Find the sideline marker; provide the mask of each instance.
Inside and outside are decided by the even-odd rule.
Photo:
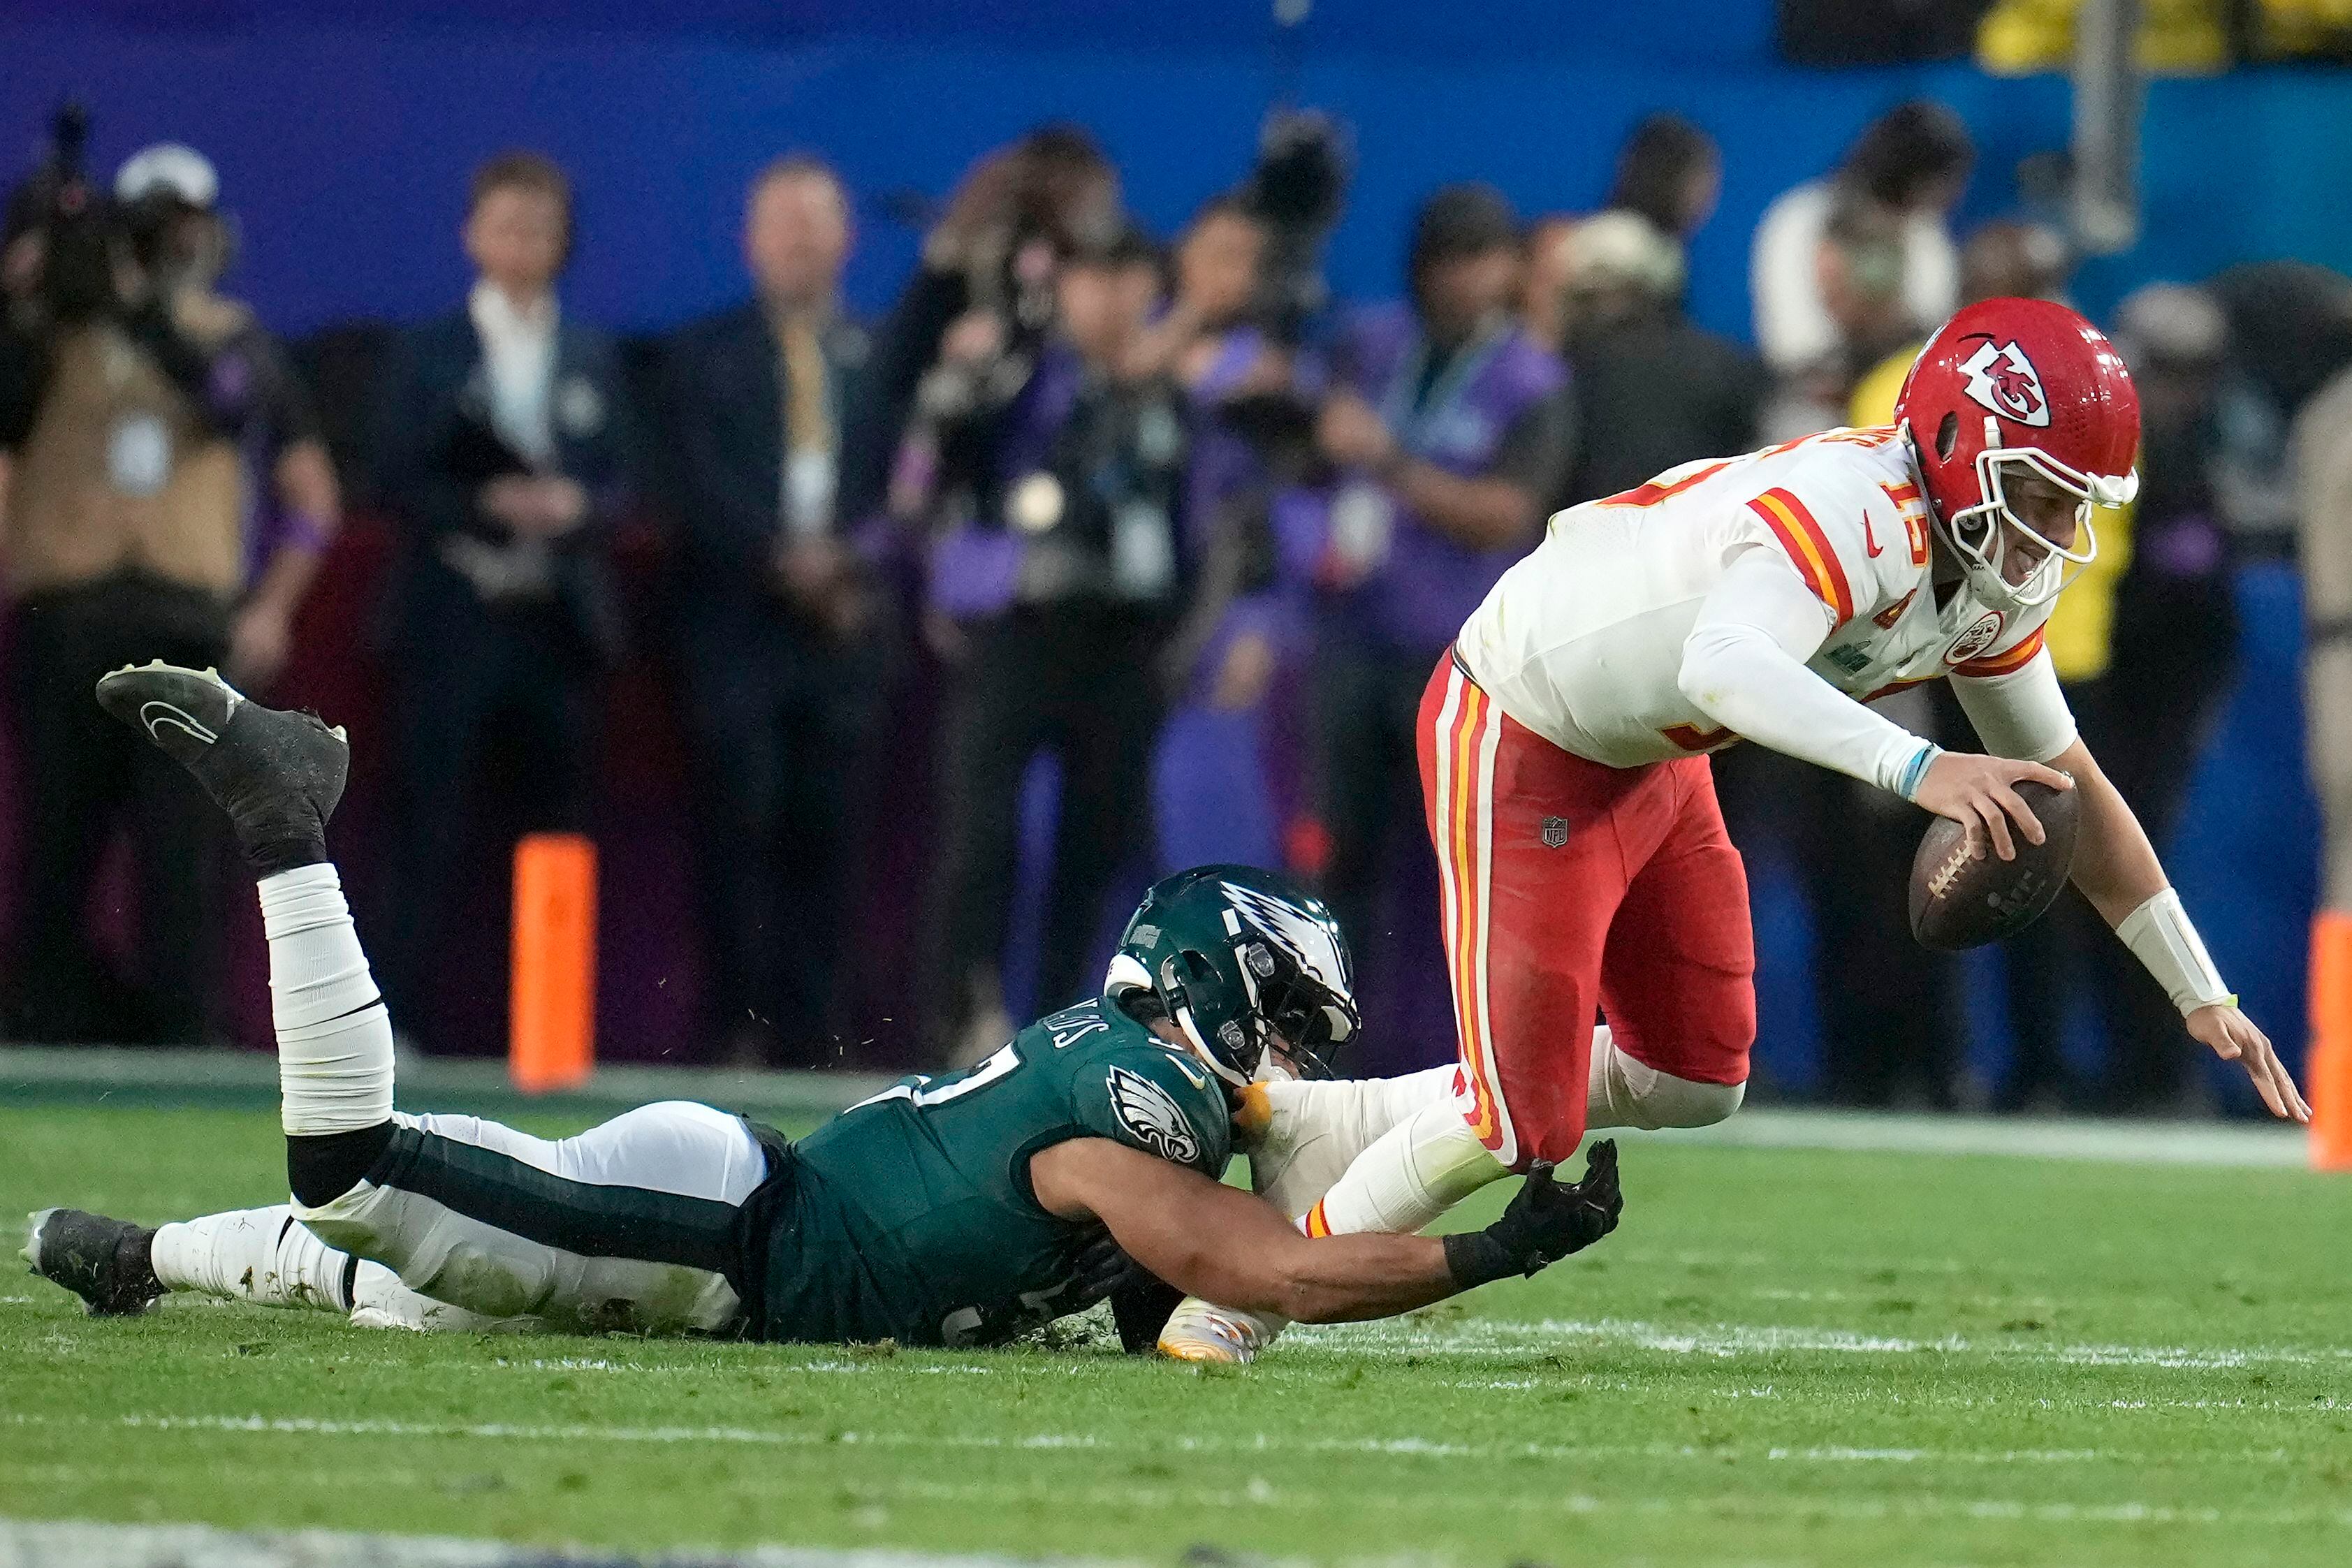
[[[2307,1065],[2312,1109],[2312,1164],[2315,1169],[2352,1171],[2352,914],[2324,910],[2315,916],[2313,930],[2310,984],[2311,1031]]]
[[[581,1085],[593,1073],[596,954],[596,850],[592,839],[574,833],[534,833],[519,840],[514,858],[510,998],[509,1076],[516,1088],[538,1094]]]

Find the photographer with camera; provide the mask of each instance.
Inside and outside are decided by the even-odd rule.
[[[154,658],[225,668],[249,689],[266,689],[289,655],[292,616],[340,520],[338,485],[309,411],[280,350],[247,307],[215,291],[233,249],[212,164],[184,145],[152,146],[122,164],[110,198],[83,172],[84,122],[74,110],[60,117],[56,156],[12,201],[1,267],[9,314],[0,366],[0,549],[13,615],[12,664],[26,782],[21,922],[7,1026],[15,1039],[197,1041],[207,1033],[206,936],[212,817],[203,798],[120,727],[91,720],[87,692],[107,669]],[[83,930],[88,892],[121,814],[136,828],[142,975],[128,986],[113,977]]]
[[[1345,929],[1370,929],[1378,858],[1394,808],[1413,800],[1413,719],[1429,670],[1504,570],[1534,543],[1570,462],[1573,417],[1564,367],[1515,320],[1522,238],[1515,212],[1493,187],[1468,183],[1437,190],[1416,214],[1407,256],[1408,301],[1363,312],[1346,325],[1332,350],[1332,386],[1321,406],[1315,436],[1334,474],[1328,484],[1290,491],[1277,500],[1275,526],[1286,576],[1310,583],[1317,601],[1315,682],[1322,821],[1330,838],[1324,888]]]
[[[884,511],[908,520],[936,507],[967,506],[989,463],[982,437],[1026,385],[1055,318],[1056,277],[1063,259],[1082,245],[1100,246],[1116,233],[1121,222],[1118,176],[1087,131],[1052,123],[984,156],[966,175],[924,241],[920,265],[875,336],[870,360],[845,429],[837,513],[854,520]]]
[[[1168,699],[1167,653],[1192,599],[1196,570],[1185,516],[1191,422],[1184,390],[1166,371],[1137,363],[1163,286],[1159,255],[1147,237],[1124,225],[1059,258],[1052,327],[1017,397],[948,433],[986,460],[966,515],[946,525],[931,548],[928,618],[952,672],[941,767],[944,846],[935,891],[930,1045],[944,1056],[1002,1044],[1004,1005],[997,968],[1013,891],[1018,801],[1030,758],[1048,748],[1059,758],[1062,779],[1034,1005],[1054,1008],[1086,994],[1105,894],[1119,868],[1150,842],[1150,762]]]

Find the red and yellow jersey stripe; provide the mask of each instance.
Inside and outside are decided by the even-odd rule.
[[[2031,634],[2008,650],[1978,657],[1954,666],[1952,674],[1966,677],[1985,678],[2009,674],[2021,669],[2044,648],[2044,628],[2037,627]]]
[[[1832,611],[1835,624],[1843,624],[1855,614],[1855,601],[1840,560],[1822,529],[1801,500],[1786,487],[1775,487],[1751,499],[1748,505],[1770,528],[1809,587]]]
[[[1698,485],[1731,465],[1736,459],[1724,459],[1699,467],[1668,482],[1662,476],[1633,488],[1599,500],[1596,504],[1603,506],[1649,507],[1658,504]]]

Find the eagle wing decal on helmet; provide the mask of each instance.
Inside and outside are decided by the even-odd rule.
[[[1352,990],[1352,979],[1330,928],[1286,903],[1267,897],[1255,890],[1228,881],[1223,883],[1223,891],[1234,907],[1243,911],[1260,932],[1279,945],[1309,975],[1329,988],[1345,994]]]

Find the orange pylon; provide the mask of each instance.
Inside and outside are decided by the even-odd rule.
[[[2321,1170],[2352,1170],[2352,915],[2323,910],[2314,923],[2310,982],[2311,1031],[2307,1064],[2312,1115],[2312,1165]]]
[[[596,851],[591,839],[573,833],[537,833],[521,838],[515,848],[511,957],[509,1072],[513,1084],[534,1094],[580,1085],[593,1072],[596,953]]]

